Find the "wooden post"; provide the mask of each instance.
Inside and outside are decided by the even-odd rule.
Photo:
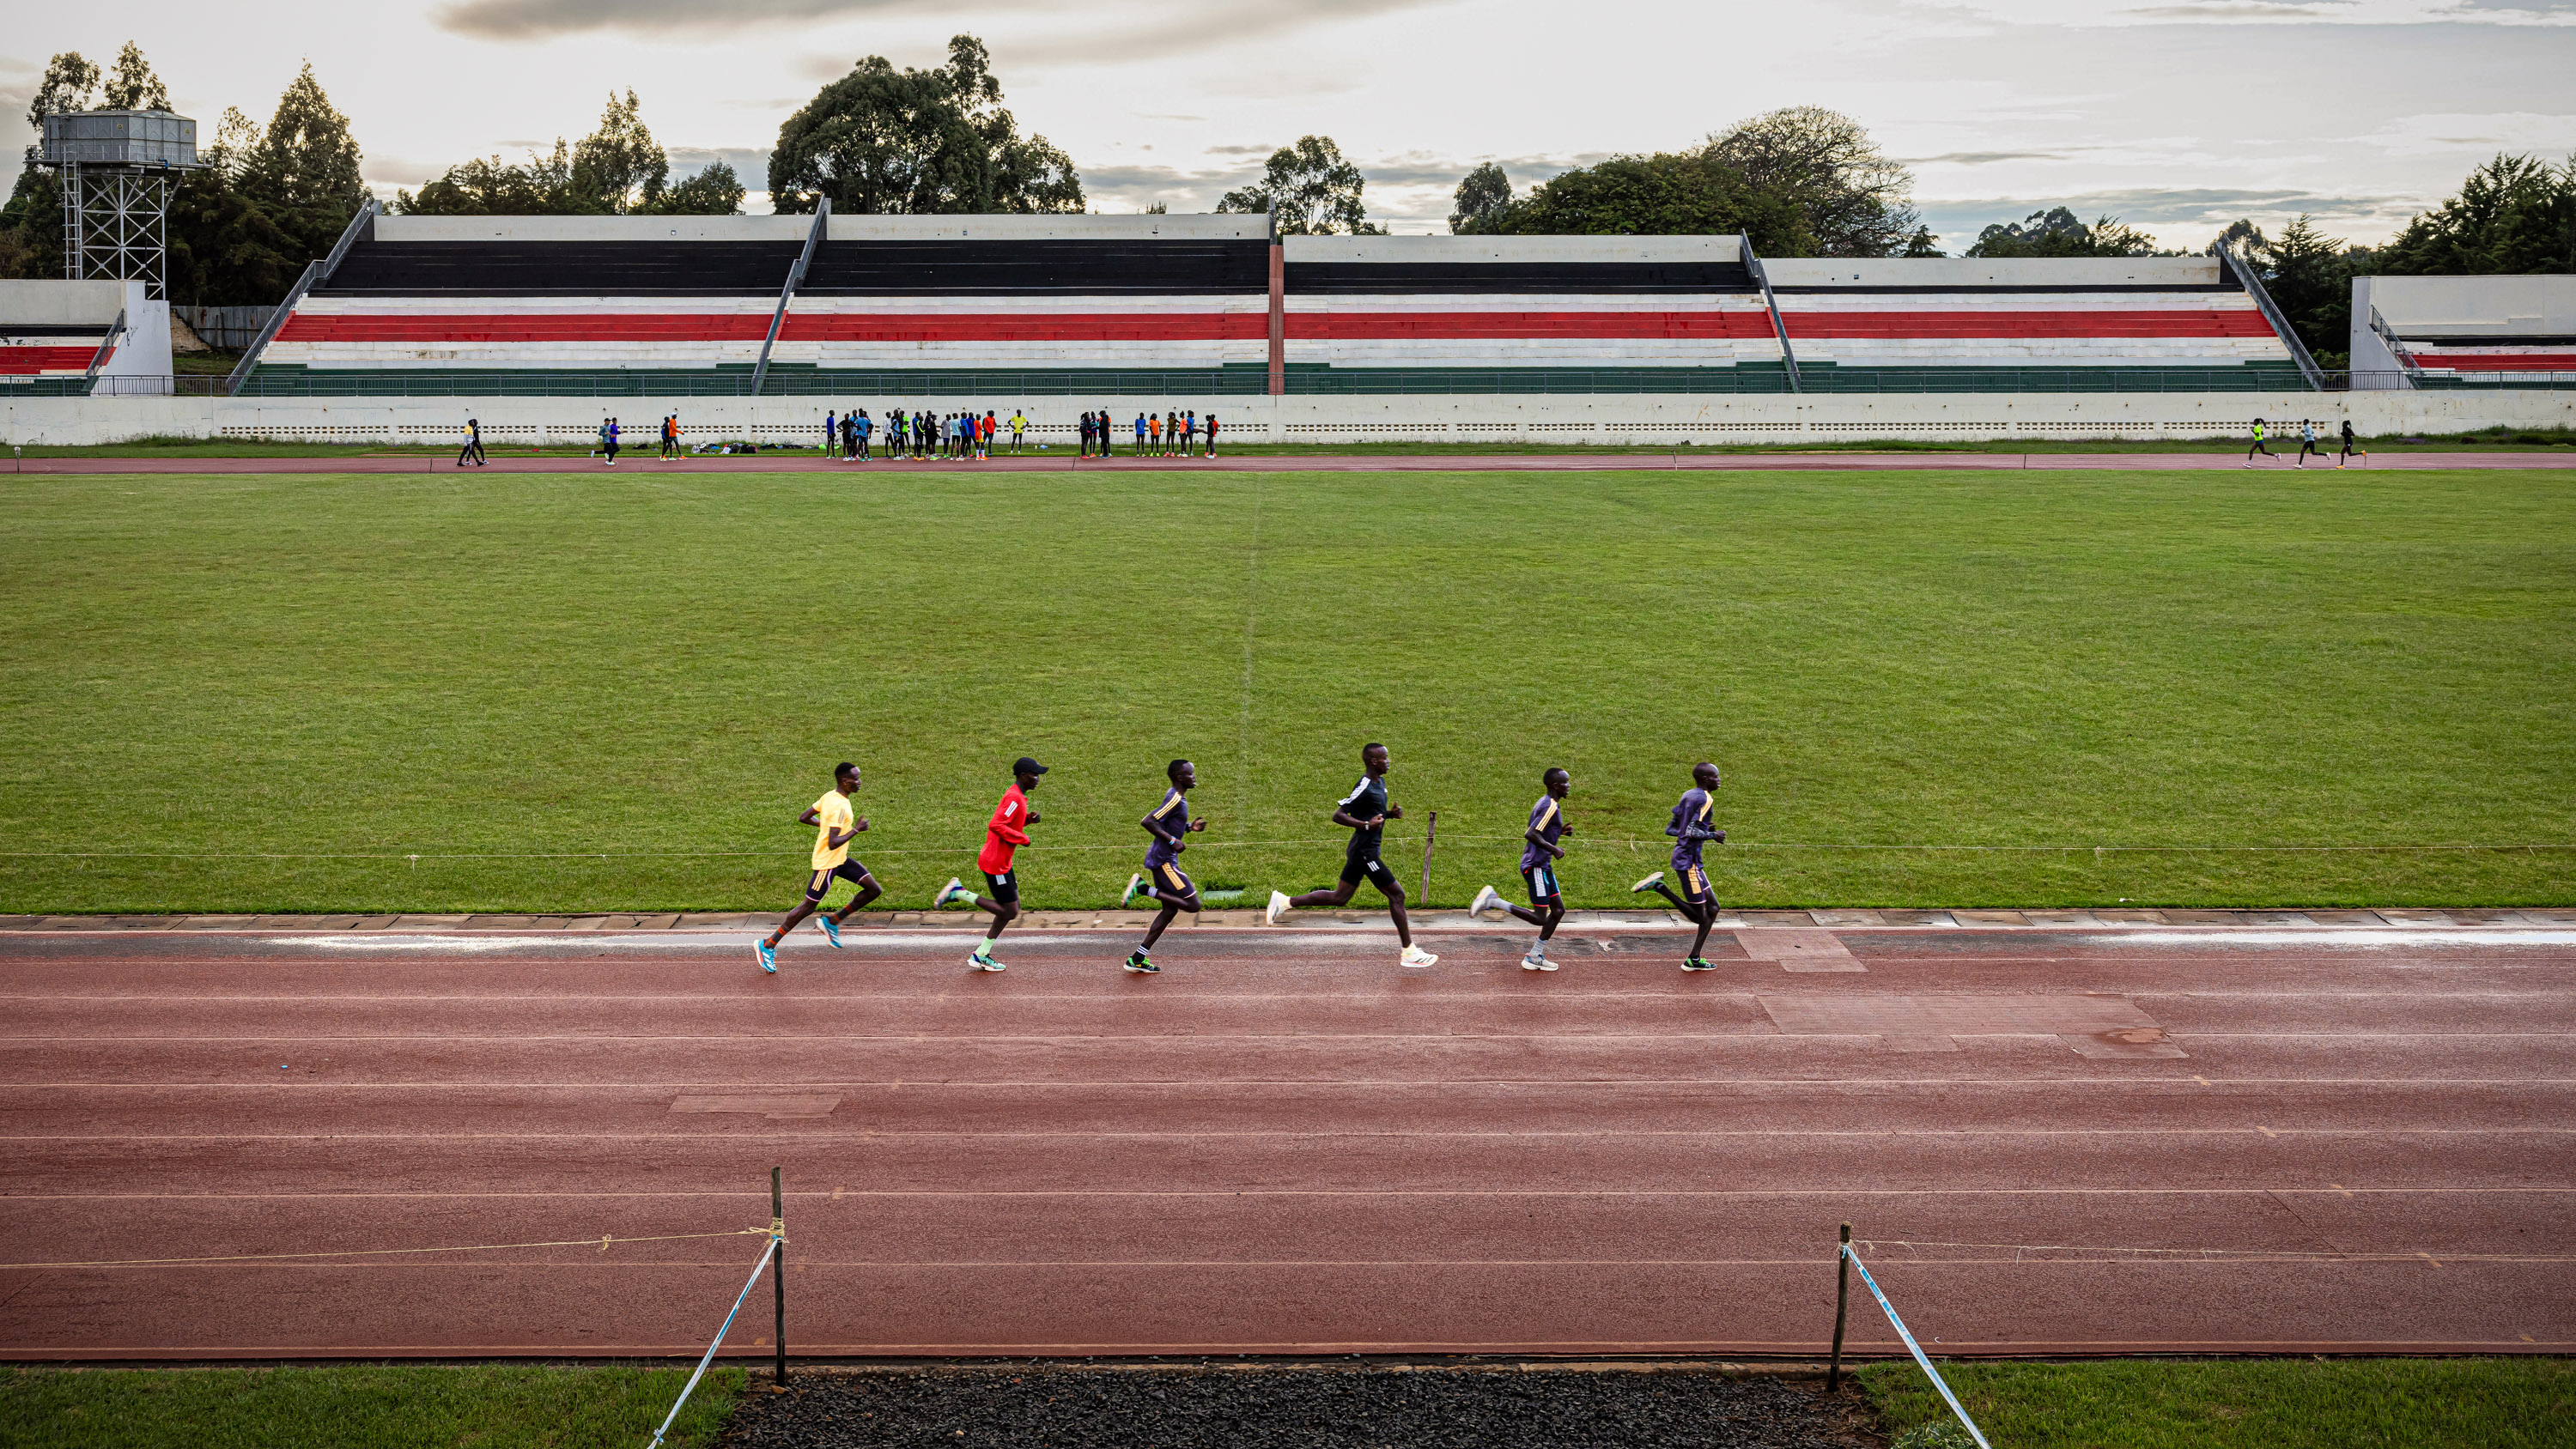
[[[1851,1238],[1851,1225],[1847,1222],[1840,1225],[1837,1259],[1837,1303],[1827,1384],[1828,1393],[1839,1392],[1840,1362],[1844,1340],[1848,1299],[1849,1259],[1848,1248]]]
[[[782,1236],[772,1259],[775,1318],[774,1386],[782,1390],[787,1383],[785,1266],[784,1259],[782,1169],[774,1166],[772,1172],[772,1232]]]
[[[1427,910],[1428,901],[1433,843],[1436,837],[1437,811],[1433,810],[1428,813],[1421,892],[1420,898],[1413,904]]]

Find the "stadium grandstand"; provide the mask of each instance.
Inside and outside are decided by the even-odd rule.
[[[2576,277],[2536,275],[2499,276],[2358,277],[2353,280],[2351,356],[2357,379],[2370,378],[2387,387],[2438,389],[2468,385],[2546,387],[2576,382]]]
[[[1615,393],[2299,390],[2306,361],[2238,271],[2212,258],[1762,261],[1734,237],[1287,237],[1274,245],[1265,216],[566,218],[399,218],[367,216],[241,375],[242,396],[478,395],[817,396],[1467,393]]]
[[[96,391],[167,392],[172,368],[167,303],[147,300],[145,283],[112,281],[11,281],[0,281],[0,392],[37,396],[87,396]]]

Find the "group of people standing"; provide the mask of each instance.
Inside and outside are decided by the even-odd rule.
[[[1361,749],[1361,778],[1330,812],[1332,824],[1352,832],[1337,885],[1293,897],[1272,891],[1263,918],[1274,926],[1292,909],[1341,907],[1365,880],[1384,896],[1400,943],[1399,965],[1426,969],[1439,959],[1413,942],[1404,889],[1381,855],[1384,826],[1405,813],[1388,795],[1388,747],[1372,741]],[[802,902],[754,948],[762,970],[775,973],[777,946],[810,916],[835,948],[842,945],[840,925],[884,893],[872,874],[850,855],[851,842],[870,825],[853,810],[861,775],[854,762],[836,765],[833,787],[797,818],[800,825],[817,830]],[[1119,905],[1148,900],[1160,910],[1122,966],[1130,974],[1158,974],[1150,952],[1179,913],[1201,911],[1199,889],[1179,863],[1192,835],[1208,829],[1207,819],[1192,817],[1187,797],[1198,783],[1194,762],[1176,758],[1166,767],[1167,789],[1138,825],[1151,837],[1140,870],[1131,874]],[[986,883],[981,892],[953,876],[934,894],[932,909],[961,904],[992,917],[984,936],[969,956],[969,969],[991,973],[1007,969],[993,954],[1002,932],[1022,913],[1013,855],[1042,817],[1027,805],[1049,768],[1023,755],[990,819],[976,865]],[[1702,954],[1719,911],[1701,855],[1705,845],[1727,839],[1714,824],[1714,795],[1721,778],[1713,762],[1697,764],[1664,832],[1676,841],[1668,865],[1632,885],[1632,894],[1659,894],[1697,928],[1683,971],[1714,970]],[[1539,929],[1521,964],[1525,971],[1555,971],[1545,947],[1567,914],[1555,868],[1570,828],[1561,808],[1572,787],[1568,771],[1550,767],[1541,776],[1542,793],[1531,809],[1518,860],[1530,906],[1509,905],[1490,885],[1481,889],[1469,911],[1475,917],[1496,910]],[[838,912],[825,914],[820,907],[836,881],[848,881],[856,892]]]
[[[1174,410],[1160,416],[1140,412],[1133,421],[1133,456],[1216,456],[1220,421],[1213,412],[1203,419],[1193,411]],[[1104,411],[1083,413],[1081,421],[1081,447],[1083,456],[1113,457],[1113,440],[1121,425]]]
[[[969,412],[938,414],[891,409],[883,422],[887,458],[976,460],[990,458],[1001,435],[1007,433],[1011,453],[1022,452],[1029,421],[1021,410],[1005,420],[989,409],[980,415]],[[845,461],[873,461],[878,422],[863,408],[842,413],[827,410],[824,422],[824,451],[837,454]]]

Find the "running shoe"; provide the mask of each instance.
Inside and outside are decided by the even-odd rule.
[[[1520,963],[1522,969],[1526,971],[1538,971],[1550,969],[1545,962],[1543,957],[1535,953],[1524,955]]]
[[[1139,894],[1150,894],[1145,885],[1145,876],[1140,872],[1133,873],[1122,895],[1120,902],[1121,908],[1126,908]]]
[[[967,891],[960,878],[952,877],[935,896],[931,909],[943,909],[952,899],[964,894],[971,899],[971,892]]]
[[[1000,972],[1006,970],[1006,965],[991,957],[979,949],[971,954],[969,963],[970,969],[988,972]]]
[[[776,971],[774,948],[766,942],[755,942],[756,957],[763,971],[774,975]]]
[[[1435,964],[1439,958],[1417,946],[1406,946],[1398,958],[1401,966],[1408,968],[1426,968]]]
[[[1543,956],[1538,958],[1537,969],[1544,972],[1555,972],[1558,968],[1558,964],[1554,961]]]
[[[1481,887],[1470,908],[1470,918],[1481,917],[1490,909],[1500,908],[1502,897],[1489,884]]]
[[[1659,870],[1640,880],[1631,886],[1632,893],[1643,893],[1654,889],[1661,885],[1664,878],[1664,872]]]
[[[832,917],[818,914],[816,918],[831,945],[836,948],[841,948],[843,944],[841,940],[838,924]]]
[[[1681,969],[1687,972],[1709,971],[1716,969],[1715,964],[1697,956],[1684,960]]]
[[[1140,949],[1132,952],[1124,964],[1124,969],[1130,973],[1145,974],[1159,974],[1159,968],[1150,959],[1146,952]]]
[[[1271,894],[1265,910],[1265,924],[1274,925],[1279,923],[1280,918],[1290,907],[1290,898],[1283,892],[1274,890]]]

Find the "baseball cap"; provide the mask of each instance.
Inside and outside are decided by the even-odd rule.
[[[1048,768],[1030,757],[1024,756],[1015,760],[1013,769],[1015,774],[1041,775],[1048,772]]]

